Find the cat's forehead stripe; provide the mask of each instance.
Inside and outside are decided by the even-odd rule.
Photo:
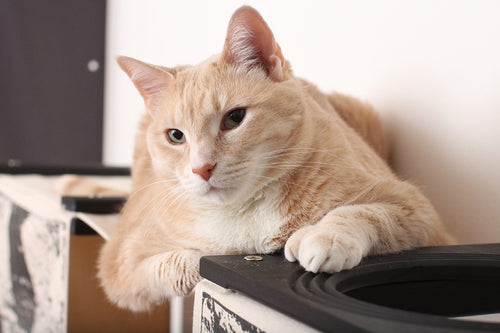
[[[192,70],[185,70],[176,77],[176,85],[169,98],[171,107],[165,109],[165,126],[179,129],[185,132],[188,138],[195,140],[210,133],[214,138],[218,133],[220,122],[219,110],[223,110],[227,100],[227,95],[219,86],[213,74],[210,78],[209,73],[202,73]]]

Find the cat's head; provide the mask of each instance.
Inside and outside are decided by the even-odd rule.
[[[260,15],[252,8],[246,6],[237,10],[231,18],[226,39],[222,53],[198,65],[168,68],[146,64],[130,58],[120,57],[118,61],[123,70],[128,74],[141,94],[153,120],[147,132],[148,150],[151,156],[156,177],[178,180],[185,190],[201,200],[222,204],[248,200],[262,187],[283,175],[289,168],[279,163],[284,160],[293,160],[295,155],[287,152],[301,143],[300,132],[303,124],[304,108],[299,86],[269,28]]]

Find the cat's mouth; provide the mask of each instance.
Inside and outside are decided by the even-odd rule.
[[[237,188],[233,187],[219,187],[211,185],[209,185],[209,187],[207,191],[207,194],[213,193],[217,194],[218,193],[224,193],[231,192]]]
[[[227,204],[235,201],[236,200],[240,199],[242,188],[241,183],[237,184],[228,182],[220,182],[214,177],[208,181],[201,181],[201,179],[195,178],[196,182],[187,185],[185,188],[199,199],[208,203],[221,204]]]
[[[231,199],[234,195],[234,192],[235,188],[233,187],[219,187],[211,185],[208,186],[208,187],[201,196],[203,198],[208,201],[212,203],[219,204],[227,204]]]

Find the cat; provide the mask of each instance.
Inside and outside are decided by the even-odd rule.
[[[238,9],[230,20],[222,53],[194,66],[165,67],[152,65],[127,57],[119,57],[117,61],[143,97],[147,111],[142,117],[136,138],[132,176],[134,190],[126,202],[116,232],[102,248],[98,264],[100,281],[109,299],[119,306],[135,311],[143,311],[163,302],[171,295],[188,295],[200,279],[198,271],[201,255],[271,253],[282,250],[287,261],[296,261],[307,271],[332,273],[353,268],[367,255],[394,252],[421,246],[452,244],[454,240],[445,230],[434,208],[417,187],[396,177],[387,163],[389,149],[378,117],[372,107],[351,97],[339,94],[324,94],[311,83],[295,77],[269,27],[255,9],[245,6]]]

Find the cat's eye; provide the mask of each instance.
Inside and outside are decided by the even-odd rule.
[[[246,109],[244,108],[237,108],[227,113],[224,118],[221,125],[221,128],[223,131],[232,129],[240,125],[244,118],[246,113]]]
[[[167,136],[169,141],[174,144],[181,144],[185,142],[185,136],[183,132],[177,129],[171,129],[167,130]]]

